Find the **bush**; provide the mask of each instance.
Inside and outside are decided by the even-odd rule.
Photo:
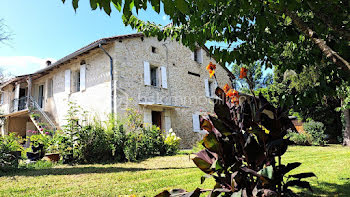
[[[287,135],[287,137],[297,145],[303,145],[301,146],[311,145],[312,143],[312,139],[310,137],[303,133],[289,132]]]
[[[22,148],[19,141],[22,139],[15,137],[15,133],[11,133],[8,135],[2,136],[0,139],[0,169],[3,170],[14,168],[18,168],[18,161],[21,157],[20,150],[21,152]]]
[[[179,143],[180,139],[172,132],[165,137],[160,129],[153,125],[150,127],[143,127],[141,117],[142,117],[135,109],[128,109],[126,113],[126,119],[122,121],[115,119],[112,115],[107,122],[101,122],[96,118],[91,122],[77,119],[77,117],[82,117],[81,108],[70,102],[67,118],[67,125],[63,126],[64,130],[60,134],[60,152],[63,157],[64,163],[100,163],[116,161],[135,161],[159,155],[166,155],[175,154],[179,149]]]
[[[305,132],[310,135],[312,139],[311,140],[312,145],[325,145],[326,142],[325,137],[326,139],[324,124],[320,122],[316,122],[312,120],[311,121],[304,123],[303,127],[304,127]]]
[[[167,156],[168,155],[172,155],[176,154],[179,150],[180,140],[182,140],[178,137],[176,135],[171,128],[169,132],[165,137],[165,139],[164,141],[166,148],[165,147]]]

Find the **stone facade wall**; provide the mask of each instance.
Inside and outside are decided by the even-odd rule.
[[[112,57],[114,61],[115,97],[115,109],[117,116],[122,117],[127,108],[135,108],[142,113],[150,110],[163,112],[163,120],[164,124],[170,124],[170,126],[182,140],[181,146],[187,148],[191,148],[195,142],[202,138],[202,134],[193,131],[192,115],[201,111],[206,112],[213,112],[213,104],[210,98],[206,97],[205,86],[205,80],[210,78],[206,68],[210,61],[216,63],[214,59],[210,58],[203,49],[203,63],[201,64],[193,60],[191,50],[177,42],[168,40],[159,42],[156,38],[137,38],[125,39],[114,42],[103,46]],[[60,126],[65,125],[65,118],[68,108],[68,101],[74,101],[85,110],[89,111],[91,116],[98,116],[102,120],[106,120],[111,111],[110,68],[109,58],[101,49],[97,48],[84,55],[77,58],[57,68],[40,78],[33,81],[32,95],[37,99],[39,85],[44,84],[44,110],[48,112]],[[145,61],[156,67],[166,67],[167,81],[167,88],[156,87],[144,84],[144,63]],[[74,92],[76,85],[74,78],[75,74],[80,68],[81,60],[85,60],[86,70],[86,89],[78,92]],[[225,70],[218,65],[216,72],[219,86],[222,87],[225,83],[229,83],[229,79]],[[65,93],[65,70],[71,69],[71,94]],[[48,88],[49,79],[53,79],[53,97],[48,97]],[[163,103],[164,105],[157,106],[150,106],[140,105],[140,103],[153,103]],[[164,117],[170,117],[171,123],[164,121]],[[189,74],[187,72],[195,73],[197,76]],[[175,107],[170,106],[182,106],[185,108]],[[155,46],[155,53],[151,50]]]
[[[211,99],[207,98],[205,92],[205,79],[210,78],[206,68],[211,60],[215,64],[215,60],[211,58],[205,52],[203,64],[198,63],[192,59],[192,52],[186,47],[177,42],[171,41],[160,42],[155,38],[146,38],[142,41],[140,38],[123,40],[122,43],[116,42],[115,46],[116,52],[115,56],[116,62],[115,66],[117,86],[121,91],[117,96],[117,100],[128,101],[125,97],[132,98],[133,101],[130,105],[144,111],[143,106],[138,105],[138,103],[147,102],[163,103],[171,105],[185,106],[188,108],[181,108],[169,109],[171,118],[171,126],[177,134],[182,140],[182,147],[191,148],[196,141],[200,140],[202,135],[193,131],[192,122],[192,114],[201,112],[213,112],[213,104]],[[167,69],[167,81],[168,89],[144,85],[144,60],[155,66],[165,66]],[[225,70],[218,65],[216,70],[218,82],[218,85],[222,87],[225,83],[229,83],[229,79]],[[156,47],[156,53],[152,53],[151,46]],[[199,74],[200,77],[188,74],[188,72]],[[123,106],[118,112],[122,114]],[[119,105],[122,106],[127,105],[127,103]],[[159,111],[154,106],[154,110]]]

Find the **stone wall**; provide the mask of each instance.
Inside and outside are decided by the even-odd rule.
[[[191,148],[195,142],[202,138],[202,134],[193,131],[192,118],[192,114],[202,112],[213,112],[213,104],[210,98],[206,97],[205,86],[205,80],[209,78],[206,68],[210,61],[216,63],[214,59],[210,58],[203,49],[203,63],[201,64],[193,60],[192,52],[186,47],[177,42],[168,40],[159,42],[156,38],[143,38],[137,37],[114,42],[103,46],[113,58],[114,62],[115,95],[115,109],[117,116],[122,117],[127,108],[135,108],[142,113],[147,110],[163,111],[163,118],[170,117],[171,122],[170,125],[179,137],[182,138],[181,146],[187,148]],[[91,119],[94,115],[102,120],[106,120],[111,111],[110,68],[109,58],[103,53],[101,49],[97,48],[57,68],[40,78],[33,81],[33,86],[32,93],[37,99],[39,85],[44,84],[44,95],[45,99],[44,106],[44,110],[48,112],[60,126],[65,125],[65,118],[68,108],[68,101],[73,101],[90,113]],[[148,85],[146,86],[144,82],[144,63],[145,61],[156,67],[166,67],[167,81],[167,88],[156,87]],[[86,89],[76,92],[74,91],[76,84],[73,76],[80,68],[81,61],[85,61],[86,69]],[[218,65],[216,72],[219,87],[222,87],[225,83],[229,83],[229,79],[225,70]],[[71,69],[71,93],[67,94],[65,91],[65,70]],[[50,79],[53,79],[53,96],[49,98],[48,91],[48,84]],[[145,106],[139,104],[148,102],[161,103],[169,107],[156,106]],[[155,46],[155,53],[151,50]],[[188,74],[188,72],[194,73],[195,75]],[[170,106],[182,106],[183,108]]]

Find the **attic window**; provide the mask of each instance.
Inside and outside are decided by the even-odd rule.
[[[80,63],[80,65],[82,65],[86,64],[85,60],[82,60]]]
[[[156,53],[156,47],[153,46],[151,47],[152,53]]]

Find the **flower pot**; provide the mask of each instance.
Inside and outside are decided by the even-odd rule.
[[[44,155],[51,161],[54,162],[58,162],[60,159],[60,154],[58,153],[48,153]]]

